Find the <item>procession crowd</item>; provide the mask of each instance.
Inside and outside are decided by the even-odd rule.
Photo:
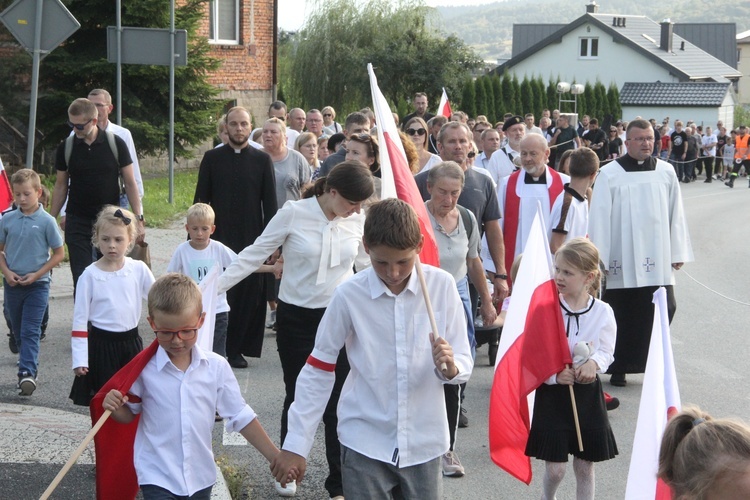
[[[402,200],[380,199],[381,167],[375,114],[368,108],[349,114],[341,125],[332,106],[305,111],[276,100],[255,126],[247,109],[233,106],[217,123],[218,146],[204,154],[185,226],[188,239],[173,251],[167,274],[156,279],[146,264],[128,256],[145,238],[143,186],[131,133],[108,120],[113,103],[107,90],[95,89],[67,109],[72,135],[58,146],[55,162],[56,180],[48,215],[41,201],[42,187],[37,173],[23,168],[10,178],[15,202],[0,221],[0,269],[4,276],[4,307],[11,351],[19,354],[18,387],[21,396],[31,396],[37,387],[39,349],[49,292],[50,270],[61,261],[67,244],[76,294],[71,333],[72,401],[87,407],[101,390],[104,408],[120,423],[130,423],[140,413],[133,462],[144,498],[209,498],[215,479],[210,432],[215,420],[240,433],[268,459],[279,496],[293,497],[303,477],[318,424],[323,421],[329,473],[324,486],[332,498],[442,498],[442,477],[461,477],[466,472],[455,450],[459,428],[470,424],[462,399],[469,386],[479,330],[502,329],[526,243],[539,214],[554,260],[554,277],[572,365],[559,367],[537,390],[526,454],[546,462],[542,498],[553,499],[572,453],[578,498],[594,498],[594,463],[619,454],[607,415],[620,401],[603,390],[603,374],[614,388],[626,386],[628,373],[644,373],[654,314],[653,292],[666,288],[670,322],[675,313],[674,273],[694,259],[679,185],[705,175],[705,183],[722,178],[730,188],[750,167],[747,128],[704,127],[636,118],[628,122],[545,110],[538,124],[533,114],[507,115],[498,124],[457,111],[450,117],[431,115],[425,93],[414,95],[414,113],[398,119],[400,140],[435,235],[440,268],[417,263],[425,243],[416,211]],[[737,486],[736,478],[749,476],[750,434],[741,423],[697,445],[727,459],[706,461],[702,470],[682,455],[681,443],[724,424],[690,408],[684,418],[674,418],[666,434],[659,474],[686,498],[707,498],[704,493]],[[248,369],[247,357],[260,357],[265,328],[274,328],[285,389],[278,449],[241,393],[231,368]],[[107,382],[144,348],[138,326],[144,301],[158,345],[137,381],[125,392],[110,387]],[[219,269],[214,309],[205,310],[198,284]],[[569,404],[571,387],[579,404],[581,450]],[[197,346],[198,336],[212,335],[211,350]],[[424,304],[423,290],[428,290],[434,313]]]

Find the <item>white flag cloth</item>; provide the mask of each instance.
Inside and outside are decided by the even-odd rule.
[[[216,305],[218,298],[217,288],[218,284],[218,277],[220,273],[221,266],[215,265],[203,279],[199,285],[202,295],[203,310],[205,314],[205,319],[203,325],[198,332],[197,344],[202,349],[208,352],[213,352],[213,345],[216,311]]]
[[[681,404],[672,350],[665,289],[661,287],[654,294],[655,313],[646,367],[625,497],[626,500],[638,500],[671,499],[671,493],[665,483],[657,481],[658,461],[661,440],[669,417],[681,410]]]
[[[437,115],[440,116],[444,116],[448,118],[452,115],[452,111],[445,88],[442,88],[442,95],[438,106]]]

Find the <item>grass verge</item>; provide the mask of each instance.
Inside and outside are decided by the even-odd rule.
[[[243,490],[243,486],[248,472],[240,470],[232,464],[227,456],[224,455],[216,457],[216,462],[223,475],[229,491],[230,495],[233,500],[238,500],[242,498]]]
[[[174,181],[173,204],[169,204],[169,176],[162,176],[150,178],[144,178],[144,189],[145,193],[143,203],[147,227],[162,227],[173,221],[180,215],[186,212],[192,204],[198,177],[198,170],[174,172]]]

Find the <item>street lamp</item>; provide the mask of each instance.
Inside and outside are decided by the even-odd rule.
[[[561,102],[572,102],[574,105],[574,113],[578,114],[577,113],[577,95],[584,93],[585,89],[585,85],[581,84],[571,84],[567,82],[559,82],[557,85],[557,91],[559,95],[558,109],[562,109]],[[569,93],[573,95],[573,99],[563,99],[563,95]]]

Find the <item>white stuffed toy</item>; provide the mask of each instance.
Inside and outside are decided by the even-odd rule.
[[[574,368],[577,368],[581,366],[589,360],[594,351],[593,342],[588,342],[580,341],[574,346],[573,353],[573,360]]]

